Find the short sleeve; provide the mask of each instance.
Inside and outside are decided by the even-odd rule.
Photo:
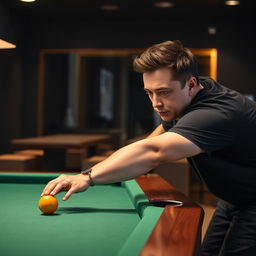
[[[236,134],[237,128],[236,119],[233,113],[226,114],[226,113],[219,111],[215,109],[197,109],[186,114],[178,121],[176,125],[172,127],[169,131],[177,133],[183,136],[188,139],[199,147],[203,150],[208,153],[222,149],[230,146],[234,140]]]

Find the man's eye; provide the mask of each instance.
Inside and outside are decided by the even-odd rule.
[[[170,93],[169,91],[160,91],[159,94],[162,95],[166,95]]]

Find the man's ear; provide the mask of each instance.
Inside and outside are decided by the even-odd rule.
[[[189,87],[191,88],[195,88],[197,85],[197,79],[195,77],[191,77],[189,80]]]
[[[197,79],[194,77],[190,77],[188,83],[189,81],[188,87],[189,85],[189,95],[191,96],[196,88],[197,88]]]

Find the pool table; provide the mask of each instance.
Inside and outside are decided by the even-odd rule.
[[[68,201],[61,201],[63,194],[58,194],[59,207],[53,215],[45,215],[41,213],[37,205],[42,189],[49,180],[57,177],[59,173],[30,173],[0,172],[0,179],[0,235],[0,255],[5,256],[30,256],[77,255],[100,256],[165,256],[169,255],[180,256],[200,255],[201,227],[203,219],[203,209],[195,204],[156,174],[149,174],[130,181],[106,185],[98,185],[89,188],[86,192],[74,194]]]

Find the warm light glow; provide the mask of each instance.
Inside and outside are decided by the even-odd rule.
[[[165,1],[160,1],[162,2],[157,2],[153,5],[155,5],[155,7],[162,8],[170,8],[174,6],[175,5],[171,2]]]
[[[0,39],[0,49],[9,49],[16,48],[16,45],[13,44],[6,41]]]
[[[103,5],[99,7],[101,8],[99,9],[101,9],[105,11],[115,11],[119,9],[120,8],[116,5]]]
[[[235,6],[240,4],[240,2],[235,0],[228,0],[230,1],[225,1],[225,4],[231,6]]]
[[[35,2],[37,0],[19,0],[22,2]]]

